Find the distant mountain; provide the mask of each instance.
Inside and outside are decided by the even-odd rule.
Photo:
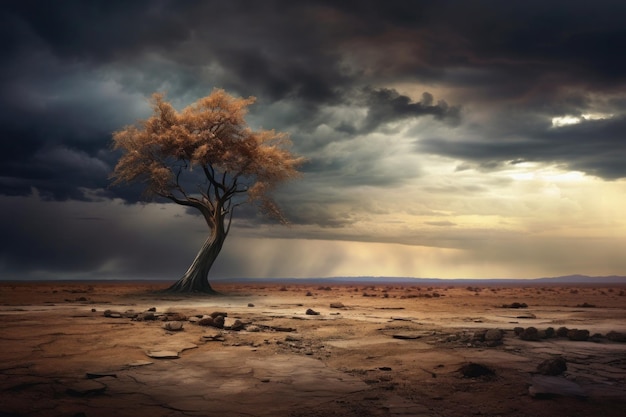
[[[434,278],[397,277],[366,276],[311,278],[215,278],[211,281],[246,282],[300,283],[316,284],[343,283],[361,283],[363,284],[374,283],[437,284],[459,285],[466,284],[480,284],[484,285],[491,284],[548,284],[552,283],[559,284],[626,284],[626,276],[601,276],[569,275],[567,276],[521,279],[496,278],[488,279],[460,278],[450,279]]]
[[[535,281],[551,283],[586,283],[590,284],[595,283],[626,283],[626,276],[597,276],[593,277],[584,275],[569,275],[567,276],[554,277],[544,278],[540,278],[533,280]]]

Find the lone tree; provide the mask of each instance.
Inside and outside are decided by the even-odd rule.
[[[159,93],[152,95],[153,116],[113,133],[113,148],[123,152],[112,174],[113,184],[138,182],[145,183],[145,197],[162,197],[183,206],[195,208],[202,214],[210,231],[209,235],[186,273],[166,291],[215,293],[208,280],[208,274],[221,249],[230,229],[235,208],[245,203],[255,204],[263,213],[285,222],[284,217],[270,195],[277,185],[300,174],[297,169],[304,159],[293,155],[288,149],[290,142],[285,134],[271,130],[251,130],[244,119],[248,107],[256,98],[236,98],[217,88],[210,94],[179,112]]]

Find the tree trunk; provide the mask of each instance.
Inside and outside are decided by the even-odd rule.
[[[206,240],[186,273],[174,284],[166,290],[166,292],[185,293],[195,293],[218,294],[211,286],[208,280],[208,274],[214,262],[222,249],[223,243],[226,237],[223,227],[217,227],[212,232],[210,237]]]

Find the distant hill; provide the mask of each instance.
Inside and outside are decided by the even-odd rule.
[[[310,278],[214,278],[210,281],[247,282],[301,283],[318,284],[341,283],[389,283],[422,284],[447,284],[451,285],[468,284],[480,284],[484,285],[493,284],[603,284],[626,284],[626,276],[597,276],[575,275],[569,275],[567,276],[520,279],[495,278],[487,279],[461,278],[450,279],[434,278],[396,277],[370,276],[342,277]]]

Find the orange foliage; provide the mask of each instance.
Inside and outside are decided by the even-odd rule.
[[[280,211],[270,196],[276,185],[299,175],[298,167],[305,161],[289,152],[290,142],[286,134],[270,130],[251,130],[244,119],[248,106],[255,102],[254,98],[236,98],[217,88],[208,96],[201,99],[179,112],[159,93],[152,96],[153,115],[133,126],[127,126],[113,134],[113,148],[122,151],[122,155],[113,172],[114,184],[125,182],[145,182],[147,196],[160,196],[181,204],[198,208],[212,227],[216,221],[228,214],[232,215],[232,209],[243,202],[256,202],[263,211],[284,221]],[[247,200],[235,202],[235,197],[247,195]]]

